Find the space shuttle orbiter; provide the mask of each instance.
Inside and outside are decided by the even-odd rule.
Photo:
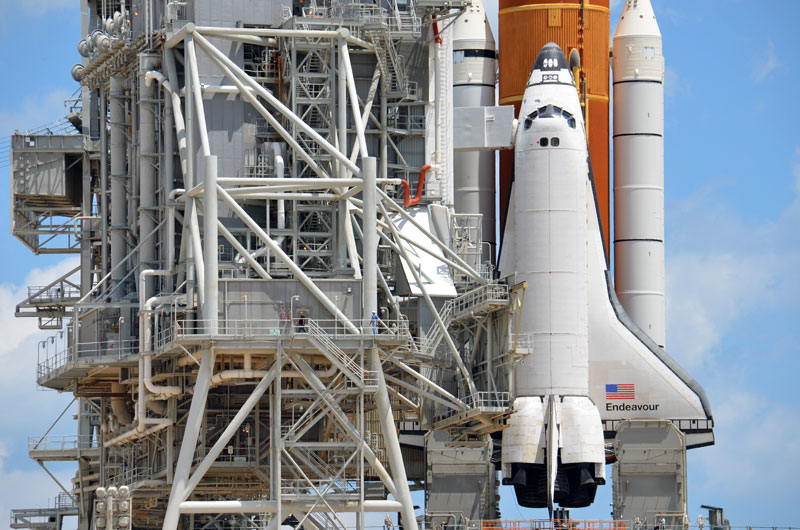
[[[519,331],[533,336],[533,350],[515,373],[514,410],[507,429],[503,431],[502,466],[504,483],[514,485],[519,504],[529,507],[582,507],[592,503],[597,486],[605,482],[605,436],[613,436],[615,421],[635,417],[671,419],[687,434],[687,446],[713,444],[711,412],[703,390],[627,316],[615,294],[603,245],[580,102],[567,58],[555,43],[546,43],[537,57],[524,94],[515,140],[514,170],[498,267],[502,275],[516,274],[516,281],[529,284]]]

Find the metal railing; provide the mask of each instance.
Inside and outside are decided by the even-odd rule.
[[[228,445],[218,456],[215,462],[236,463],[253,463],[257,461],[257,452],[255,446],[237,447],[233,445]],[[198,447],[195,452],[194,463],[196,464],[203,460],[210,451],[211,447]]]
[[[425,115],[407,114],[398,114],[400,115],[388,116],[388,127],[392,128],[401,129],[407,131],[413,131],[420,132],[425,130]]]
[[[625,530],[630,527],[626,525],[624,521],[607,521],[595,520],[591,521],[565,520],[556,519],[552,520],[487,520],[481,521],[481,530]]]
[[[74,451],[80,449],[93,449],[99,447],[97,439],[93,436],[89,435],[50,435],[45,437],[35,436],[28,436],[28,452],[35,451],[46,453],[57,453],[67,451]]]
[[[468,410],[485,408],[498,409],[507,409],[510,405],[510,392],[499,392],[481,391],[462,399],[466,405]],[[439,413],[434,416],[434,424],[443,421],[463,411],[456,410],[449,408],[442,408]],[[520,530],[512,528],[502,530]]]
[[[27,291],[29,303],[33,304],[37,303],[56,302],[62,301],[68,299],[76,299],[80,297],[80,289],[67,283],[62,286],[56,286],[47,288],[47,286],[28,286]]]
[[[421,22],[420,17],[409,13],[396,13],[387,17],[387,21],[389,30],[393,37],[418,37],[421,33]]]
[[[626,520],[562,520],[558,519],[546,520],[487,520],[470,522],[466,525],[457,525],[453,528],[465,530],[473,527],[473,523],[478,523],[480,527],[474,526],[475,530],[796,530],[800,527],[785,526],[719,525],[705,524],[701,526],[689,523],[687,518],[684,522],[674,522],[670,524],[660,524],[651,520],[644,521],[636,520],[632,521]],[[666,521],[678,521],[684,519],[684,514],[665,515]],[[452,525],[447,525],[450,530]]]
[[[464,400],[468,407],[473,408],[506,408],[509,406],[510,398],[510,392],[481,391],[474,394],[475,395],[470,395]]]
[[[79,360],[83,358],[110,357],[120,360],[127,356],[139,353],[138,340],[120,341],[109,340],[96,342],[80,342],[76,345],[68,347],[52,354],[47,354],[44,359],[39,359],[37,366],[37,378],[41,379],[62,368],[70,362]]]
[[[458,315],[464,313],[472,311],[476,306],[485,302],[506,303],[509,299],[509,290],[508,285],[497,283],[490,283],[467,292],[457,297],[452,300],[452,310],[454,315]]]
[[[317,328],[329,336],[340,339],[345,338],[358,338],[362,336],[404,337],[408,330],[408,321],[404,319],[379,319],[374,329],[369,319],[353,319],[349,321],[358,329],[360,333],[351,333],[345,326],[343,321],[335,319],[314,319],[294,317],[290,319],[219,319],[215,336],[245,339],[264,339],[285,338],[308,333],[312,320]],[[210,321],[199,319],[169,319],[170,323],[165,327],[161,327],[155,334],[157,347],[162,347],[179,339],[188,338],[194,335],[207,335],[210,328]]]
[[[281,495],[306,495],[313,492],[315,487],[321,494],[324,490],[326,495],[339,494],[357,494],[359,489],[357,480],[341,480],[333,482],[325,479],[312,479],[308,480],[302,479],[281,479]]]
[[[124,467],[122,468],[117,468],[114,473],[109,476],[107,484],[115,486],[130,485],[147,480],[152,480],[152,473],[149,468],[139,467],[134,468]]]

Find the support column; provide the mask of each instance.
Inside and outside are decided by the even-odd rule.
[[[377,221],[376,160],[375,156],[362,158],[363,190],[363,262],[364,266],[363,285],[363,306],[366,319],[371,316],[372,311],[377,311],[377,287],[378,283],[377,272]]]
[[[270,405],[270,466],[271,498],[275,501],[276,509],[273,519],[277,521],[276,526],[279,527],[283,517],[282,511],[281,484],[281,478],[282,474],[281,465],[282,440],[281,435],[281,380],[279,372],[273,384],[273,390]],[[281,353],[279,352],[275,362],[283,364],[280,358]]]
[[[185,60],[184,65],[184,108],[186,148],[184,187],[187,191],[192,189],[195,184],[195,167],[196,157],[194,97],[191,87],[191,64]],[[186,263],[187,305],[190,310],[195,309],[196,275],[195,261],[196,255],[194,246],[190,241],[187,245]],[[197,218],[194,209],[194,198],[186,198],[185,223],[190,223]]]
[[[205,322],[207,333],[214,335],[218,332],[218,233],[217,220],[218,216],[217,207],[217,156],[211,155],[205,157],[204,206],[204,214],[203,218],[204,224],[204,294],[202,304],[202,315]]]
[[[345,43],[344,39],[339,39],[338,44],[339,53],[338,58],[337,99],[338,97],[338,132],[339,150],[345,155],[347,155],[347,94],[346,81],[347,77],[343,51]],[[341,162],[337,161],[338,173],[339,178],[347,178],[347,172],[345,167]]]

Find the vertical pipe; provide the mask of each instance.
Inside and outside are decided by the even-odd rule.
[[[347,77],[344,56],[344,49],[345,43],[344,39],[339,39],[338,83],[337,86],[338,108],[338,123],[339,149],[343,154],[347,155],[347,96],[346,85]],[[345,167],[341,162],[337,161],[337,166],[339,169],[339,178],[347,178],[348,176]]]
[[[164,152],[163,171],[161,177],[162,186],[165,191],[168,202],[172,202],[175,199],[170,199],[174,184],[175,164],[175,158],[174,154],[175,148],[174,123],[175,119],[171,104],[164,104],[164,111],[163,138]],[[173,270],[174,262],[175,228],[175,214],[174,207],[170,207],[168,203],[167,207],[168,223],[170,223],[170,229],[168,229],[168,236],[164,244],[172,259],[168,259],[164,268],[168,270]],[[174,289],[173,274],[169,274],[166,278],[165,291],[172,293]]]
[[[363,285],[363,305],[365,318],[369,318],[373,311],[377,311],[377,287],[378,283],[377,272],[377,202],[376,179],[376,157],[363,157],[362,161],[363,189],[363,262],[364,266]]]
[[[126,190],[127,168],[125,93],[126,78],[114,76],[110,82],[110,111],[111,133],[110,138],[111,156],[111,266],[113,271],[112,275],[113,301],[119,301],[123,294],[122,289],[117,288],[127,273],[126,267],[123,263],[127,254],[127,244],[126,240],[127,226],[127,203]]]
[[[382,87],[380,98],[380,124],[381,128],[380,141],[380,178],[388,178],[388,136],[387,123],[388,119],[387,100],[387,94],[388,88],[386,80],[381,79]]]
[[[82,196],[81,200],[82,210],[82,215],[85,219],[81,221],[80,228],[81,232],[86,233],[92,229],[92,209],[91,176],[88,156],[84,155],[82,165]],[[81,237],[81,261],[82,265],[80,274],[81,294],[83,297],[91,291],[92,283],[92,271],[94,267],[91,266],[92,260],[92,240],[88,237]]]
[[[100,106],[100,120],[101,124],[100,135],[100,149],[101,153],[100,170],[100,186],[101,190],[100,199],[101,235],[101,279],[107,276],[109,269],[108,220],[108,137],[108,104],[107,89],[101,87]]]
[[[202,308],[203,318],[206,322],[206,331],[210,334],[216,334],[218,330],[218,235],[217,220],[218,216],[217,207],[217,157],[213,155],[204,157],[205,165],[204,198],[204,294]]]
[[[155,233],[145,240],[144,238],[156,228],[155,212],[156,200],[155,196],[157,187],[155,166],[156,144],[155,96],[156,92],[152,84],[148,84],[145,75],[149,71],[155,68],[157,63],[157,56],[143,54],[138,57],[140,61],[139,70],[139,186],[139,238],[141,245],[139,253],[140,269],[155,269]],[[148,277],[144,283],[144,291],[139,293],[140,299],[147,300],[154,294],[155,277]]]
[[[170,484],[174,481],[174,473],[175,445],[177,418],[177,401],[178,397],[173,396],[168,399],[168,417],[170,421],[169,427],[167,427],[166,440],[166,461],[167,483]]]
[[[281,144],[277,142],[273,142],[272,147],[273,150],[276,178],[285,178],[285,163],[282,155]],[[283,231],[286,227],[286,219],[285,200],[277,200],[277,228]]]

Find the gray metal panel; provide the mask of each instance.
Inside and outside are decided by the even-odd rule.
[[[448,512],[455,514],[460,514],[469,519],[483,519],[482,509],[489,480],[487,474],[474,475],[435,475],[428,485],[428,495],[427,511],[434,513]]]
[[[281,6],[282,2],[265,2],[261,0],[233,0],[221,4],[218,0],[195,0],[195,24],[202,26],[231,27],[254,26],[269,26],[280,23]]]
[[[614,519],[631,521],[639,517],[648,527],[655,523],[658,515],[664,515],[668,525],[683,524],[683,515],[687,513],[686,468],[686,444],[684,435],[669,420],[626,420],[619,425],[615,442],[616,463],[613,468]]]
[[[301,308],[308,318],[326,320],[333,318],[298,280],[290,280],[219,279],[220,319],[229,321],[244,320],[280,320],[282,310],[289,311],[290,307],[294,309],[295,315]],[[338,306],[349,319],[361,319],[361,281],[349,279],[316,279],[315,283],[330,299],[338,302]],[[291,299],[295,295],[300,296],[293,303]]]
[[[514,118],[514,106],[478,107],[459,107],[454,116],[454,124],[453,141],[455,150],[490,150],[512,147],[512,125]]]

